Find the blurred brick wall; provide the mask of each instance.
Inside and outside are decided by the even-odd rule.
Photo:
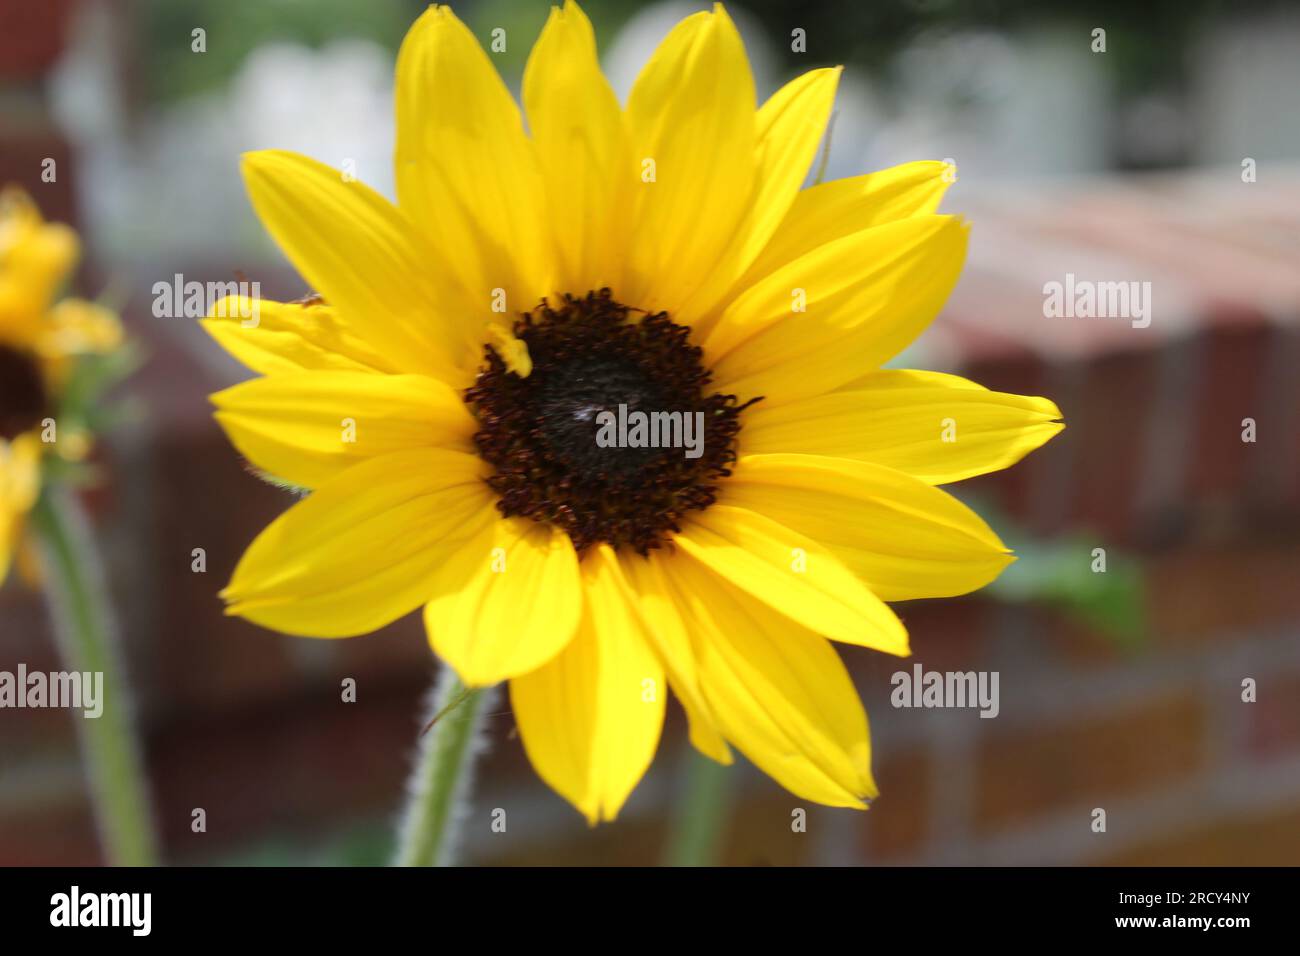
[[[1091,546],[1128,549],[1149,571],[1149,630],[1142,647],[1127,651],[1056,610],[1008,607],[980,597],[902,606],[917,660],[930,670],[999,670],[1003,711],[995,721],[968,711],[896,711],[889,706],[890,674],[907,664],[852,648],[844,651],[870,711],[881,797],[867,814],[811,808],[807,833],[791,832],[791,811],[803,804],[751,769],[736,767],[725,857],[731,863],[1293,863],[1300,859],[1300,382],[1300,175],[1262,167],[1259,183],[1241,184],[1235,170],[1060,187],[960,204],[975,223],[970,264],[949,310],[924,341],[929,366],[961,369],[990,387],[1054,397],[1070,425],[1060,437],[1008,473],[968,484],[1039,535],[1085,529]],[[359,641],[318,642],[287,639],[223,616],[216,595],[248,541],[291,500],[247,474],[212,422],[204,396],[240,374],[188,321],[150,318],[146,291],[159,276],[225,279],[248,263],[160,263],[156,274],[135,276],[127,320],[151,357],[134,386],[146,418],[110,438],[102,452],[112,480],[90,497],[110,562],[168,860],[207,861],[273,836],[310,844],[357,820],[390,821],[396,812],[418,722],[419,700],[435,669],[415,619]],[[504,703],[491,720],[494,740],[467,837],[470,860],[515,863],[652,863],[661,859],[667,814],[680,795],[684,728],[674,708],[659,758],[617,825],[591,829],[531,774]],[[62,711],[0,711],[0,864],[98,861],[76,748],[75,718]],[[36,76],[55,54],[63,3],[42,5],[50,19],[0,25],[28,109],[7,110],[0,128],[0,178],[25,182],[51,217],[76,223],[71,152],[47,118]],[[1152,280],[1157,318],[1148,330],[1102,319],[1043,319],[1041,283],[1091,269],[1091,278]],[[0,592],[0,667],[58,668],[39,597],[12,584]],[[267,295],[292,298],[304,291],[291,276],[262,276]],[[499,806],[509,813],[508,835],[490,834],[486,812]],[[39,161],[56,158],[60,181],[40,184]],[[1258,680],[1258,703],[1240,702],[1241,678]],[[1240,442],[1241,418],[1257,419],[1259,442]],[[340,701],[342,678],[358,680],[358,703]],[[189,831],[193,808],[207,810],[207,833]],[[1090,831],[1094,807],[1107,809],[1107,833]],[[207,573],[191,572],[193,548],[207,550]],[[99,288],[92,262],[85,289]]]
[[[890,674],[911,664],[852,648],[844,651],[871,713],[881,797],[866,815],[809,807],[808,833],[791,832],[791,811],[803,804],[748,768],[736,768],[726,859],[735,863],[1295,863],[1300,842],[1300,484],[1297,480],[1296,302],[1294,187],[1258,208],[1267,223],[1289,210],[1289,228],[1232,228],[1253,239],[1249,271],[1221,251],[1215,239],[1233,206],[1210,219],[1203,176],[1184,176],[1096,187],[1099,197],[1123,194],[1108,231],[1001,204],[970,212],[977,223],[970,270],[929,342],[936,362],[958,365],[990,387],[1056,397],[1070,427],[1015,469],[968,485],[1041,535],[1087,528],[1079,560],[1088,563],[1091,547],[1122,548],[1143,560],[1149,580],[1148,635],[1130,651],[1056,610],[998,604],[981,597],[900,606],[918,661],[931,670],[999,670],[1002,714],[984,721],[973,711],[894,710],[889,706]],[[168,855],[173,860],[208,860],[271,835],[312,841],[353,820],[389,821],[397,810],[423,691],[434,670],[417,621],[407,620],[363,641],[317,642],[284,638],[223,616],[216,595],[248,540],[291,499],[248,475],[211,421],[204,395],[240,374],[189,322],[151,319],[141,296],[128,319],[152,355],[137,383],[148,417],[108,443],[113,482],[93,497],[113,569]],[[592,830],[532,776],[502,703],[468,844],[469,858],[492,862],[649,863],[660,860],[667,812],[680,793],[683,734],[675,709],[656,765],[617,825]],[[63,711],[9,711],[0,719],[0,862],[93,862],[96,852],[77,762],[73,722]],[[1054,263],[1100,247],[1124,263],[1116,278],[1157,278],[1156,319],[1148,330],[1097,320],[1044,320],[1038,283],[1056,277]],[[0,666],[55,667],[42,610],[35,597],[10,586],[0,597]],[[986,234],[997,257],[1014,248],[1044,265],[981,260]],[[1165,276],[1132,245],[1135,235],[1175,265]],[[265,280],[268,296],[300,294],[296,279],[281,274]],[[508,810],[508,836],[490,834],[487,813],[496,806]],[[1241,418],[1258,420],[1259,442],[1241,443]],[[359,702],[341,703],[342,678],[358,679]],[[235,268],[207,264],[185,274],[222,278]],[[208,811],[208,833],[189,832],[194,807]],[[1240,702],[1242,678],[1258,681],[1258,703]],[[207,574],[189,569],[196,546],[207,549]],[[1089,194],[1057,193],[1076,208],[1093,208]],[[1089,829],[1096,807],[1107,810],[1107,833]],[[1088,326],[1050,334],[1049,321]],[[1166,318],[1161,298],[1182,310]],[[1186,241],[1181,258],[1165,246]]]

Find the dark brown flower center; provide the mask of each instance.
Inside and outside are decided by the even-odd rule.
[[[39,425],[49,412],[48,397],[40,366],[31,354],[0,344],[0,439],[10,440]]]
[[[520,515],[559,526],[569,534],[579,554],[599,541],[645,553],[662,546],[687,512],[706,508],[716,500],[716,482],[730,473],[741,411],[758,398],[740,405],[736,396],[708,392],[712,374],[701,364],[702,351],[689,343],[689,329],[672,323],[666,314],[642,314],[613,300],[608,288],[579,297],[567,295],[554,307],[545,300],[514,323],[514,335],[528,346],[533,371],[525,378],[510,370],[493,345],[485,348],[485,364],[464,397],[481,425],[474,438],[481,456],[496,469],[487,482],[499,495],[498,508],[504,516]]]

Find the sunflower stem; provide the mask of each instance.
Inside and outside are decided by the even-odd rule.
[[[690,747],[686,757],[684,798],[679,801],[671,826],[665,862],[671,866],[714,866],[718,863],[726,821],[731,805],[731,768],[717,763]]]
[[[484,747],[483,723],[495,693],[494,689],[469,689],[463,685],[450,667],[444,666],[428,704],[426,730],[420,740],[418,757],[408,787],[408,799],[401,823],[395,864],[399,866],[448,866],[453,864],[458,826],[467,814],[473,779],[473,759]]]
[[[115,627],[93,535],[79,503],[66,490],[51,486],[44,488],[30,516],[40,547],[47,600],[64,666],[73,671],[102,674],[101,716],[77,720],[81,746],[99,833],[107,862],[121,866],[150,866],[156,864],[157,844],[139,746],[133,731],[132,706]]]

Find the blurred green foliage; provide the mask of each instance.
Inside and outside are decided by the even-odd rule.
[[[133,342],[129,341],[110,353],[85,355],[77,358],[61,394],[57,414],[58,427],[68,433],[84,433],[97,436],[124,422],[139,417],[140,407],[129,398],[119,398],[112,395],[115,386],[124,381],[143,363],[143,353]],[[68,460],[55,455],[45,457],[43,466],[49,479],[76,486],[94,485],[99,479],[96,467],[91,460]]]
[[[140,46],[135,52],[140,59],[144,97],[151,102],[175,101],[225,84],[253,49],[270,42],[285,41],[318,47],[338,38],[360,38],[373,40],[396,51],[404,34],[426,4],[404,0],[183,0],[137,0],[135,7],[139,23]],[[206,52],[194,53],[192,34],[195,29],[204,29]]]
[[[790,72],[813,64],[848,63],[883,74],[894,54],[919,33],[955,29],[992,29],[1011,33],[1046,24],[1074,24],[1086,32],[1099,25],[1107,30],[1107,61],[1121,91],[1132,92],[1179,85],[1188,75],[1188,39],[1216,14],[1239,15],[1242,9],[1293,6],[1283,0],[1147,0],[1093,0],[1065,5],[1047,5],[1034,0],[850,0],[742,0],[731,5],[746,10],[764,24]],[[136,20],[143,96],[150,102],[170,102],[222,85],[234,74],[250,51],[267,42],[288,41],[315,47],[345,36],[372,39],[395,52],[406,30],[427,5],[417,0],[137,0],[130,7]],[[506,50],[493,54],[507,80],[516,81],[552,4],[545,0],[464,0],[450,4],[486,46],[495,27],[506,30]],[[604,49],[627,21],[649,3],[644,0],[589,0],[581,5],[595,24],[598,41]],[[807,31],[807,53],[793,53],[788,39],[794,27]],[[193,29],[206,30],[206,53],[191,51]]]
[[[1019,558],[983,593],[1008,603],[1040,603],[1057,608],[1074,617],[1123,648],[1133,650],[1142,646],[1146,636],[1145,601],[1145,577],[1140,561],[1104,544],[1099,536],[1077,531],[1059,539],[1033,540],[1016,530],[1009,520],[990,516],[987,510],[980,511]],[[1104,571],[1093,570],[1099,560],[1093,550],[1104,549]]]
[[[384,821],[367,821],[320,836],[305,837],[273,836],[214,860],[201,862],[224,866],[244,867],[357,866],[388,866],[395,848],[391,823]]]

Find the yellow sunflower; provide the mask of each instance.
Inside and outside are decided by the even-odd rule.
[[[260,377],[214,395],[217,417],[237,449],[264,473],[312,490],[251,543],[223,594],[230,612],[284,633],[322,637],[358,636],[422,607],[431,647],[471,687],[507,682],[523,745],[540,776],[591,821],[612,819],[653,760],[669,687],[687,713],[693,745],[726,764],[733,746],[794,794],[823,804],[861,808],[874,794],[867,717],[831,640],[906,656],[908,633],[886,602],[963,594],[989,583],[1013,558],[983,520],[937,486],[1008,466],[1063,428],[1052,401],[989,391],[954,375],[880,368],[933,320],[961,272],[968,231],[961,219],[934,214],[946,184],[942,163],[919,162],[801,190],[827,122],[840,70],[810,70],[759,106],[739,33],[722,7],[685,18],[666,36],[621,107],[600,71],[591,24],[575,3],[553,10],[525,68],[522,114],[482,48],[447,6],[430,7],[406,36],[396,66],[396,207],[353,178],[303,156],[274,151],[245,155],[242,168],[252,203],[268,231],[316,294],[301,304],[261,303],[255,327],[248,302],[222,302],[204,326]],[[651,420],[660,448],[632,426],[614,447],[599,432],[636,412]]]
[[[0,192],[0,584],[19,549],[25,517],[35,503],[39,492],[42,453],[48,449],[68,458],[80,458],[87,449],[88,437],[72,427],[59,432],[59,399],[78,355],[110,351],[121,342],[121,330],[115,315],[100,306],[77,299],[55,300],[78,258],[79,246],[75,233],[66,225],[45,223],[28,195],[12,187]]]

